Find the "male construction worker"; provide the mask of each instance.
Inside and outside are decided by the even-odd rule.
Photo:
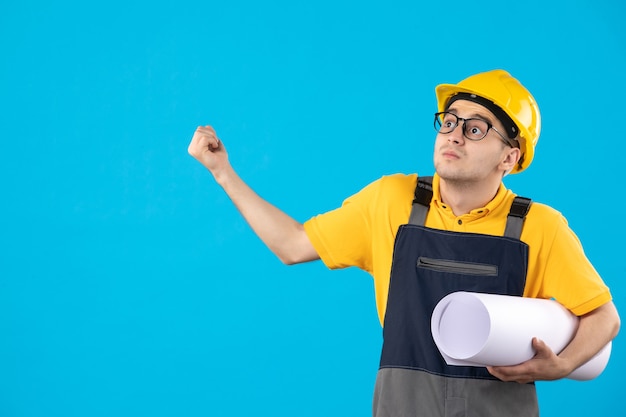
[[[583,252],[582,246],[561,214],[548,206],[517,196],[502,185],[504,175],[522,172],[531,164],[540,131],[540,111],[531,93],[505,70],[495,70],[473,75],[456,84],[437,85],[438,111],[435,116],[434,176],[400,175],[384,176],[344,201],[340,208],[299,223],[258,196],[241,179],[229,164],[225,147],[210,126],[198,127],[189,146],[189,152],[212,173],[261,240],[287,265],[321,259],[331,270],[355,265],[374,276],[377,309],[383,329],[384,339],[372,410],[376,417],[425,416],[537,416],[538,410],[534,381],[561,379],[591,358],[617,334],[621,323],[608,289]],[[430,333],[431,313],[439,300],[457,290],[549,299],[554,298],[581,319],[575,336],[563,351],[555,353],[537,337],[531,341],[536,356],[521,364],[503,367],[471,367],[447,365],[440,355]]]

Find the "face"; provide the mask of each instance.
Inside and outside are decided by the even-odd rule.
[[[434,164],[438,175],[444,180],[460,182],[478,182],[488,180],[495,180],[500,181],[505,171],[513,167],[519,154],[519,150],[507,146],[493,129],[489,130],[487,134],[482,140],[474,141],[467,139],[463,134],[463,122],[459,121],[458,126],[451,132],[446,134],[438,133],[435,141]],[[457,100],[446,110],[464,119],[477,118],[486,120],[501,132],[505,131],[499,120],[486,108],[474,102],[463,100]]]

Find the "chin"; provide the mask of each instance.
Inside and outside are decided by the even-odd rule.
[[[435,170],[439,177],[443,179],[447,179],[449,180],[462,178],[464,176],[462,172],[458,169],[452,167],[446,166],[441,166],[444,164],[435,164]]]
[[[466,172],[456,169],[449,169],[443,168],[445,169],[436,169],[436,171],[441,180],[451,182],[472,182],[475,180],[475,176],[473,176]]]

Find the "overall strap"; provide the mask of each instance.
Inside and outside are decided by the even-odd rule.
[[[517,239],[520,239],[523,225],[525,217],[529,210],[532,200],[524,197],[516,196],[512,204],[507,218],[507,222],[504,234],[505,237],[509,237]]]
[[[419,177],[415,191],[409,223],[413,225],[424,226],[425,221],[433,194],[432,185],[432,175],[425,177]],[[516,196],[511,206],[508,216],[504,236],[513,238],[520,239],[523,225],[525,217],[529,210],[532,200],[524,197]]]
[[[409,224],[423,226],[425,222],[426,216],[433,196],[432,183],[432,176],[425,177],[419,177],[415,191],[411,214],[409,220]]]

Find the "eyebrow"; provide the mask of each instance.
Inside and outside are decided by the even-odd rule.
[[[474,118],[475,119],[479,119],[487,122],[492,125],[494,124],[494,120],[490,119],[492,118],[478,113],[474,113],[465,119],[470,119]],[[452,113],[459,117],[457,113],[459,111],[453,108],[449,108],[447,111]]]

